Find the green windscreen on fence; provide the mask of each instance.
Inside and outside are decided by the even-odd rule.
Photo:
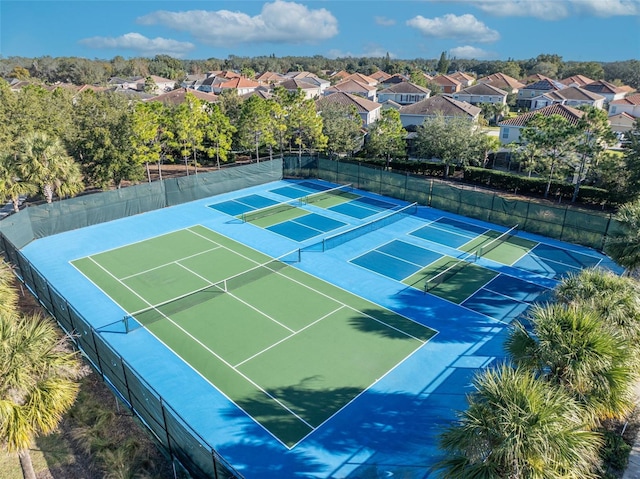
[[[338,184],[350,183],[355,188],[439,209],[457,214],[510,227],[518,223],[521,230],[579,244],[601,250],[606,236],[616,224],[611,215],[603,212],[583,210],[565,205],[552,205],[525,199],[502,198],[499,194],[462,184],[458,184],[428,177],[411,175],[406,172],[396,172],[383,167],[375,167],[359,163],[357,159],[337,160],[303,157],[302,159],[294,158],[284,158],[285,175],[291,177],[314,177]]]
[[[281,159],[223,169],[207,173],[193,174],[187,177],[175,178],[149,183],[145,183],[115,190],[86,195],[36,206],[31,206],[0,221],[0,231],[18,250],[34,239],[142,213],[260,184],[281,179],[283,172]]]

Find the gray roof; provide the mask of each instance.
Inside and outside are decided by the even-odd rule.
[[[506,126],[523,127],[538,114],[545,116],[559,115],[568,120],[571,124],[575,125],[584,114],[582,111],[565,105],[555,104],[540,109],[531,111],[510,119],[503,121],[498,124],[501,126]]]
[[[359,113],[373,111],[381,107],[381,104],[362,97],[344,92],[337,92],[323,97],[316,101],[316,105],[320,107],[325,102],[337,103],[345,105],[355,105]]]
[[[458,116],[465,116],[476,117],[481,111],[481,109],[466,102],[459,101],[444,95],[437,95],[413,104],[401,107],[399,111],[401,115],[419,115],[430,116],[438,114],[442,114],[447,117]]]
[[[507,96],[508,92],[498,88],[486,83],[481,83],[463,89],[456,94],[479,95],[483,95],[485,96],[490,95]]]
[[[378,94],[394,93],[409,94],[430,94],[431,92],[428,88],[420,86],[410,82],[402,82],[400,83],[394,84],[378,92]]]

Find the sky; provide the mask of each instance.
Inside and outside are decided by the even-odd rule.
[[[443,51],[450,57],[483,60],[525,60],[543,54],[558,54],[566,61],[619,61],[640,58],[640,0],[265,0],[202,1],[180,0],[79,0],[63,1],[0,0],[0,56],[5,57],[74,56],[96,59],[147,57],[164,54],[183,59],[195,59],[266,56],[382,57],[388,55],[393,59],[438,59]]]

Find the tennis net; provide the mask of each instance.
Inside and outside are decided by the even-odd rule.
[[[439,273],[425,281],[424,288],[425,293],[431,291],[438,286],[447,281],[462,271],[463,269],[472,264],[472,261],[476,259],[478,253],[474,252],[469,253],[455,263]]]
[[[290,266],[290,264],[300,261],[300,250],[297,249],[286,254],[232,276],[179,296],[125,315],[124,320],[125,329],[127,333],[140,328],[148,326],[162,319],[168,319],[180,313],[210,300],[221,294],[230,292],[240,287],[279,272]]]
[[[329,198],[339,197],[343,197],[345,196],[353,198],[359,197],[352,193],[353,188],[351,183],[333,188],[316,193],[311,194],[303,197],[301,200],[304,204],[311,204],[319,202]]]
[[[476,251],[478,257],[482,257],[502,244],[503,244],[513,237],[514,233],[518,230],[518,225],[516,225],[511,228],[486,244],[479,247]]]
[[[263,208],[258,209],[243,213],[240,217],[243,222],[249,222],[253,221],[276,214],[300,207],[302,204],[299,199],[294,199],[281,203]]]
[[[347,230],[325,238],[321,241],[313,244],[302,249],[301,251],[311,251],[322,252],[340,245],[371,232],[392,224],[416,213],[418,206],[416,202],[412,204],[392,209],[366,223],[359,225]]]

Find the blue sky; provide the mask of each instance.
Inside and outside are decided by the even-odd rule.
[[[107,59],[120,55],[126,58],[167,54],[177,58],[199,59],[267,55],[324,56],[328,58],[390,55],[394,59],[438,58],[443,50],[452,57],[485,60],[530,59],[542,53],[559,54],[564,60],[587,61],[608,61],[640,59],[640,0],[297,0],[172,1],[132,0],[86,0],[62,1],[0,0],[0,53],[3,57],[72,56]]]

